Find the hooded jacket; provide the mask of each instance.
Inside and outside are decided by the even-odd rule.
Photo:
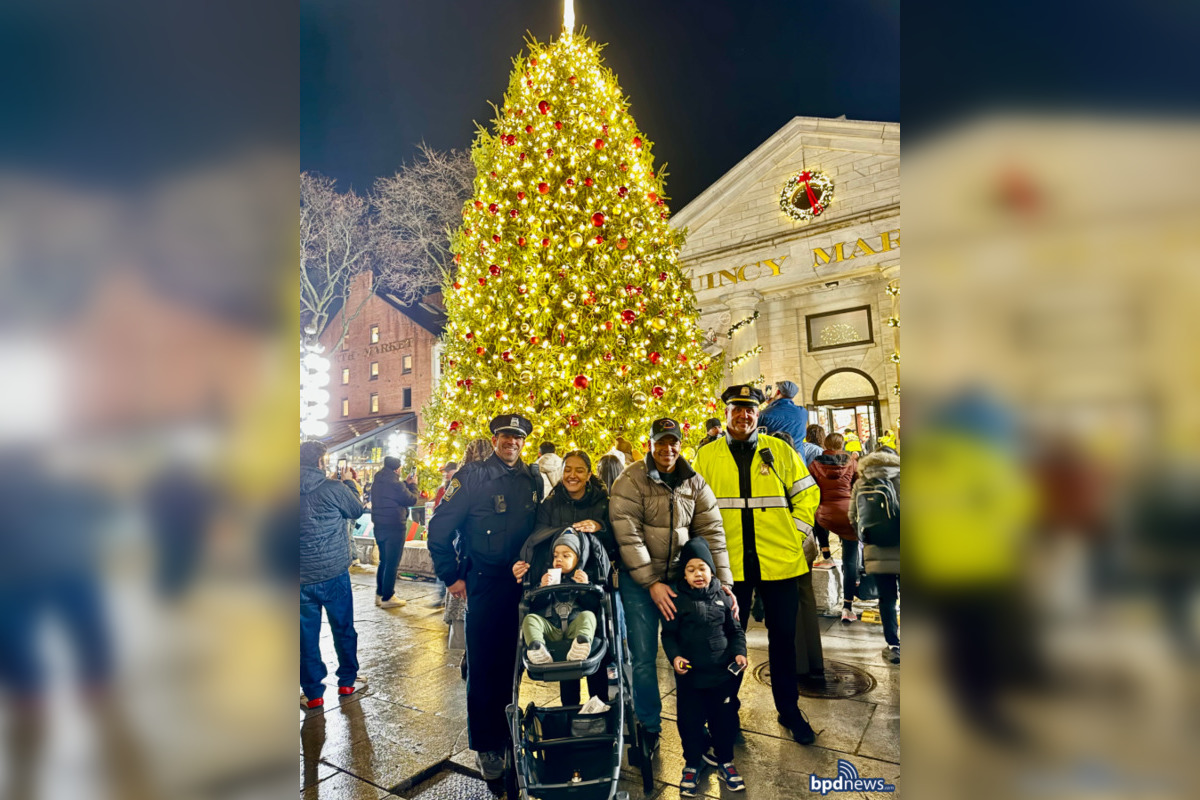
[[[563,469],[563,459],[555,453],[547,453],[540,456],[536,461],[537,467],[543,478],[543,496],[548,497],[553,489],[558,485],[561,480]]]
[[[900,459],[898,455],[884,451],[878,451],[862,458],[859,468],[863,478],[887,478],[892,481],[899,492]],[[900,574],[900,545],[887,547],[865,544],[863,554],[865,570],[868,574]],[[862,482],[855,483],[850,503],[849,520],[857,528],[856,501]]]
[[[704,589],[689,586],[682,574],[674,587],[677,595],[674,599],[676,610],[674,620],[663,620],[662,644],[670,664],[680,655],[691,663],[691,668],[684,676],[677,675],[677,680],[689,682],[698,689],[716,686],[733,677],[727,669],[737,655],[747,655],[745,635],[733,615],[731,604],[715,576]],[[694,558],[701,558],[713,569],[713,558],[704,539],[691,539],[683,546],[680,557],[681,567]]]
[[[783,432],[788,433],[794,442],[802,442],[806,435],[808,412],[805,408],[796,405],[792,398],[780,397],[769,404],[760,414],[759,425],[765,428],[768,434]]]
[[[346,521],[356,519],[364,514],[365,508],[349,488],[339,481],[327,478],[321,469],[302,465],[300,475],[300,498],[301,502],[299,552],[300,584],[312,584],[329,580],[346,572],[351,562],[350,540],[347,534]]]
[[[418,499],[406,483],[402,482],[395,471],[385,469],[376,474],[371,490],[371,520],[376,527],[402,527],[407,520],[409,507],[418,504]]]
[[[676,462],[680,483],[674,491],[664,482],[650,455],[627,468],[613,485],[609,503],[610,519],[622,562],[632,578],[645,588],[659,581],[668,582],[679,574],[679,554],[684,544],[691,538],[702,537],[708,542],[716,568],[716,575],[723,585],[732,587],[733,580],[721,517],[714,494],[702,477],[681,456]]]
[[[817,524],[846,540],[857,540],[857,535],[848,517],[853,483],[856,477],[856,460],[845,452],[836,453],[828,450],[813,460],[810,471],[820,488],[820,501],[815,517]]]
[[[578,500],[572,499],[564,486],[558,484],[538,508],[535,534],[549,528],[555,529],[555,535],[578,522],[592,520],[600,525],[600,530],[594,534],[604,547],[611,560],[617,558],[617,547],[609,522],[609,494],[595,482],[588,480],[583,497]]]

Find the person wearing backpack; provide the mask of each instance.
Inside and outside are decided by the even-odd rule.
[[[883,658],[890,663],[899,664],[900,654],[897,608],[900,566],[899,482],[900,460],[898,454],[882,449],[864,457],[859,463],[859,477],[854,484],[849,509],[849,518],[862,543],[866,574],[874,575],[879,595],[879,611],[887,644],[883,651]]]

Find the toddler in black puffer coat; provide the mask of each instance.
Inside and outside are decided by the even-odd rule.
[[[747,665],[745,635],[738,623],[727,596],[715,578],[715,565],[706,540],[697,537],[688,540],[682,548],[680,562],[684,566],[683,575],[675,587],[675,617],[663,622],[662,639],[664,650],[676,674],[677,694],[677,721],[685,762],[680,793],[685,796],[695,796],[699,773],[705,763],[719,768],[719,776],[732,791],[744,790],[744,782],[733,765],[733,750],[737,729],[736,697],[739,685],[738,673]],[[713,746],[707,752],[706,722]]]

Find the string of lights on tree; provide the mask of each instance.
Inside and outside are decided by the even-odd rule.
[[[526,54],[515,59],[507,92],[489,130],[481,127],[471,153],[477,169],[473,196],[463,208],[463,224],[452,236],[455,270],[443,288],[447,311],[441,383],[424,413],[428,425],[423,458],[427,466],[460,457],[470,439],[489,437],[488,422],[500,413],[521,412],[533,422],[532,439],[602,454],[620,433],[635,441],[646,437],[652,419],[672,415],[689,431],[713,412],[720,367],[703,352],[694,293],[676,261],[684,237],[669,227],[662,168],[655,169],[652,143],[637,127],[615,77],[600,61],[600,46],[568,29],[548,45],[529,39]]]
[[[761,354],[763,350],[762,345],[758,345],[753,348],[744,352],[729,361],[729,365],[731,369],[736,367],[756,356]]]

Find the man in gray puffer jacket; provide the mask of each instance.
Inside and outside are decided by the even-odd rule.
[[[661,724],[661,702],[656,665],[661,620],[674,618],[673,592],[667,584],[681,577],[680,554],[685,543],[694,536],[706,539],[716,568],[716,576],[737,613],[732,593],[733,582],[721,516],[712,490],[680,455],[682,433],[678,424],[670,419],[655,420],[651,429],[651,454],[627,467],[613,485],[609,505],[610,522],[620,551],[621,569],[620,590],[633,666],[633,696],[636,715],[649,734],[652,749],[657,746]]]
[[[328,673],[319,649],[322,607],[328,617],[339,664],[337,672],[339,695],[353,694],[358,675],[357,636],[353,621],[353,602],[348,569],[351,562],[351,551],[346,531],[346,520],[358,519],[366,510],[351,490],[340,481],[327,478],[324,469],[326,449],[324,443],[311,441],[301,444],[299,561],[300,569],[300,678],[306,708],[313,709],[323,706],[324,679]]]

